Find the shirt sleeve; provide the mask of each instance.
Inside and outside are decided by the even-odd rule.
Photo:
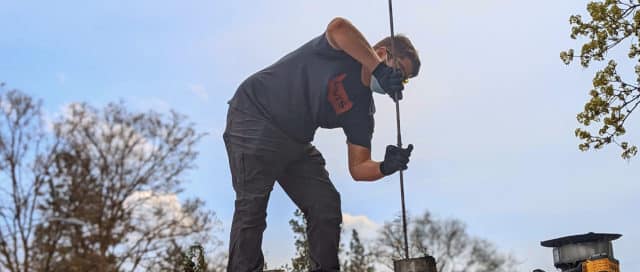
[[[323,32],[321,35],[317,36],[314,40],[314,46],[318,53],[325,56],[342,57],[350,56],[347,53],[342,50],[338,50],[334,48],[330,45],[328,40],[326,36],[326,32]]]
[[[371,145],[374,128],[374,120],[373,116],[367,112],[352,111],[347,114],[343,120],[342,128],[346,136],[349,143],[361,146],[366,148],[371,149]]]

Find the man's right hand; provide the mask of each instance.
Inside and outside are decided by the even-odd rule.
[[[380,170],[382,174],[386,176],[394,173],[399,170],[405,170],[408,168],[407,165],[409,161],[409,158],[413,149],[413,145],[411,144],[406,148],[402,148],[392,145],[388,145],[386,149],[385,157],[384,161],[380,163]]]
[[[396,93],[397,95],[397,99],[400,100],[402,99],[402,90],[404,89],[403,82],[404,79],[401,71],[397,69],[394,69],[386,65],[385,62],[380,62],[372,72],[373,76],[377,79],[384,91],[395,101],[396,99]]]

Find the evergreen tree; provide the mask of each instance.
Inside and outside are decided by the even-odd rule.
[[[310,262],[309,248],[307,232],[307,223],[305,218],[300,210],[296,210],[294,213],[294,218],[289,221],[290,226],[291,226],[294,233],[295,240],[296,256],[291,260],[292,268],[292,272],[304,272],[309,271],[311,267]]]
[[[343,270],[346,272],[370,272],[374,271],[372,255],[365,248],[359,237],[359,235],[355,228],[352,232],[351,240],[349,244],[349,250],[346,254],[346,260],[343,265]]]

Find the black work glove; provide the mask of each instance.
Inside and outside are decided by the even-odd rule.
[[[388,145],[386,149],[385,157],[384,161],[380,163],[380,170],[382,174],[386,176],[394,173],[399,170],[405,170],[408,168],[407,165],[409,161],[409,158],[413,149],[413,145],[411,144],[406,148],[402,148],[392,145]]]
[[[372,72],[373,76],[377,79],[384,91],[396,102],[396,94],[398,100],[402,100],[402,90],[404,89],[403,82],[404,79],[401,71],[397,69],[394,69],[388,66],[384,62],[380,62]]]

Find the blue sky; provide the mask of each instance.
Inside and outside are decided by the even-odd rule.
[[[559,51],[580,45],[569,38],[568,15],[584,12],[587,1],[487,1],[404,0],[395,2],[395,31],[409,35],[420,52],[423,64],[420,77],[410,81],[401,106],[404,142],[416,145],[410,168],[406,173],[407,207],[412,214],[421,214],[426,208],[438,217],[463,219],[471,234],[491,240],[504,252],[511,252],[522,261],[520,272],[543,268],[553,271],[551,250],[538,246],[541,240],[591,231],[621,233],[625,235],[614,244],[624,271],[640,271],[640,260],[634,257],[640,240],[640,220],[634,211],[640,209],[639,159],[627,163],[619,158],[619,150],[613,146],[598,152],[583,153],[577,150],[578,140],[572,135],[576,125],[575,116],[586,100],[594,70],[561,64]],[[226,157],[221,137],[228,100],[243,79],[319,34],[333,17],[342,16],[352,21],[372,43],[389,34],[386,1],[357,0],[297,1],[274,0],[234,1],[0,1],[0,81],[43,99],[48,115],[56,116],[67,103],[86,101],[98,106],[121,99],[136,109],[176,110],[189,116],[201,131],[211,133],[200,145],[199,168],[190,173],[185,196],[202,197],[224,223],[219,238],[226,242],[232,213],[233,196]],[[334,183],[342,195],[343,212],[350,215],[346,226],[357,226],[371,238],[376,227],[393,218],[400,208],[397,175],[375,183],[353,183],[347,171],[345,138],[340,130],[320,130],[314,142],[323,153]],[[296,207],[277,186],[270,200],[264,248],[268,262],[275,266],[286,263],[294,251],[288,221]],[[384,145],[395,142],[395,111],[388,97],[376,96],[377,114],[372,156],[382,160]],[[640,139],[637,117],[630,119],[628,139]]]

